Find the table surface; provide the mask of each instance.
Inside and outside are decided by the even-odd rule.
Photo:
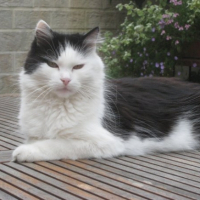
[[[161,154],[134,157],[129,156],[107,159],[94,159],[73,161],[69,160],[64,160],[47,162],[25,163],[19,164],[10,161],[12,151],[23,142],[24,138],[18,131],[18,123],[17,116],[19,108],[19,98],[11,95],[0,96],[0,199],[66,199],[70,200],[83,199],[137,199],[151,199],[155,200],[166,199],[178,199],[182,200],[187,199],[200,199],[200,152],[198,151]]]

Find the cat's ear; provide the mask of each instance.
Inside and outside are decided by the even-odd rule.
[[[41,20],[37,23],[35,30],[35,34],[37,45],[39,46],[41,45],[53,37],[52,31],[50,27],[45,21]]]
[[[84,42],[87,47],[91,48],[95,48],[98,40],[99,34],[99,27],[95,27],[95,28],[91,30],[87,33],[84,35]]]

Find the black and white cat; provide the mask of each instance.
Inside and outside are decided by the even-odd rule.
[[[21,107],[19,117],[21,132],[27,136],[27,143],[20,146],[13,152],[13,161],[22,162],[31,162],[45,160],[96,158],[102,158],[123,155],[141,155],[149,153],[186,150],[190,150],[199,147],[200,125],[200,86],[196,84],[182,82],[173,79],[161,78],[143,78],[111,80],[105,80],[104,65],[102,61],[96,52],[96,45],[99,32],[99,28],[95,28],[86,34],[60,34],[51,30],[48,24],[41,20],[36,26],[35,37],[25,63],[24,69],[20,75],[21,97]]]

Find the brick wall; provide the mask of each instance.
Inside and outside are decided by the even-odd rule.
[[[28,49],[29,51],[30,44],[34,36],[33,31],[38,20],[41,19],[45,20],[54,30],[62,32],[85,32],[96,26],[100,26],[102,31],[109,30],[116,30],[119,25],[123,20],[123,14],[118,12],[114,7],[119,3],[129,2],[129,0],[112,0],[112,4],[109,0],[0,0],[0,94],[5,93],[16,93],[20,92],[17,88],[18,80],[18,74],[22,68]]]

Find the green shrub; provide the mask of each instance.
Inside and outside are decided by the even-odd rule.
[[[142,9],[137,8],[135,4],[132,1],[128,4],[118,4],[117,7],[119,11],[126,10],[126,17],[122,25],[119,33],[115,38],[111,32],[106,32],[104,36],[105,40],[104,44],[100,47],[100,52],[102,52],[104,56],[104,60],[108,68],[108,75],[112,77],[133,76],[173,76],[173,67],[178,59],[179,59],[186,46],[190,43],[200,38],[200,0],[170,0],[170,3],[166,3],[162,0],[161,0],[154,6],[149,0]]]

